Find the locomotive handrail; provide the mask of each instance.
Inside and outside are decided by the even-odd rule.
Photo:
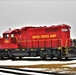
[[[39,41],[37,42],[41,41],[45,41],[45,42],[50,41],[58,40],[59,41],[60,40],[61,42],[61,46],[58,42],[58,47],[61,47],[62,45],[62,39],[46,39],[46,40],[45,39],[41,40],[43,39],[39,40],[40,39],[36,40],[38,39],[34,40],[25,40],[21,41],[23,40],[19,40],[17,39],[19,38],[15,37],[18,43],[27,42],[32,42]],[[50,45],[50,47],[51,47],[51,46]]]
[[[15,37],[18,42],[23,42],[34,41],[43,41],[45,40],[38,40],[40,39],[36,40],[26,40],[22,41],[21,39],[21,41],[17,39],[19,38]],[[61,39],[50,39],[53,40],[63,40]],[[46,41],[47,41],[51,40],[49,39],[47,40]]]
[[[70,39],[67,39],[65,43],[65,48],[66,48],[68,43]]]

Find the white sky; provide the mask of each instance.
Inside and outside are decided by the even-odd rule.
[[[5,31],[9,29],[10,28],[15,29],[13,28],[18,28],[23,27],[27,25],[28,27],[29,25],[36,26],[45,26],[43,25],[49,26],[55,24],[62,24],[64,23],[70,25],[72,28],[71,32],[71,36],[72,38],[76,38],[76,31],[75,33],[76,27],[76,20],[75,22],[76,18],[76,1],[74,0],[0,0],[0,35]]]

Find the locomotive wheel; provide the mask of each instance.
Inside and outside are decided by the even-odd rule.
[[[19,57],[20,61],[22,58],[23,57]]]
[[[14,54],[12,57],[12,60],[16,59],[15,58]]]
[[[40,51],[40,58],[44,60],[46,59],[46,52],[44,51]]]
[[[11,59],[13,58],[13,53],[10,51],[8,51],[8,58]]]
[[[54,53],[50,52],[50,57],[51,61],[53,58],[53,54]]]
[[[46,55],[42,56],[39,57],[44,60],[46,59]]]
[[[57,59],[60,60],[62,59],[61,52],[62,51],[57,51]]]
[[[4,56],[2,52],[1,57],[1,59],[4,59]]]
[[[68,60],[68,57],[65,57],[65,60]]]
[[[4,56],[2,54],[1,59],[4,59]]]
[[[44,60],[46,59],[46,55],[41,55],[40,58]]]

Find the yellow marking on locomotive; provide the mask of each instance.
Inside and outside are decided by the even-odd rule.
[[[52,34],[51,36],[50,34],[50,38],[56,37],[56,34]]]
[[[52,38],[56,37],[56,34],[53,34],[49,35],[37,35],[31,37],[34,39],[45,38]]]
[[[8,51],[8,49],[5,49],[5,51]]]
[[[49,35],[41,35],[41,38],[49,38]]]
[[[19,49],[17,49],[15,50],[19,51]]]
[[[9,40],[5,40],[5,43],[9,43]]]
[[[32,48],[31,50],[33,50]]]
[[[34,36],[32,36],[33,39],[38,38],[40,38],[40,36],[38,35]]]
[[[21,49],[24,51],[26,49]]]
[[[44,50],[44,48],[41,48],[41,50]]]
[[[61,50],[61,47],[58,47],[59,50]]]

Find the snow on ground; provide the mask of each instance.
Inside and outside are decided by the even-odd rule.
[[[20,60],[12,61],[12,60],[0,60],[0,66],[29,66],[29,65],[39,65],[39,64],[44,64],[45,65],[45,64],[64,64],[64,65],[62,65],[62,67],[59,68],[57,67],[57,68],[28,68],[29,67],[21,68],[21,69],[28,69],[29,70],[45,71],[45,72],[59,72],[60,73],[61,72],[61,73],[70,73],[70,69],[66,67],[70,67],[70,68],[76,68],[76,60],[72,60],[72,61],[27,61],[27,60],[21,60],[19,61]],[[6,73],[2,73],[2,72],[0,72],[0,75],[5,75],[5,74],[7,75],[9,75],[9,74],[6,74]],[[33,75],[41,75],[39,73],[37,74],[32,73]],[[71,71],[76,73],[75,71]],[[13,74],[10,74],[10,75],[13,75]],[[63,68],[62,68],[63,67]]]
[[[16,74],[12,74],[0,72],[0,75],[14,75]]]
[[[27,68],[19,68],[22,69],[27,70],[31,70],[40,71],[44,69],[42,68],[29,68],[25,67]]]
[[[72,64],[68,65],[64,65],[61,67],[67,67],[76,68],[76,64]]]
[[[75,62],[76,64],[76,60],[68,61],[29,61],[23,60],[25,61],[20,61],[16,60],[18,61],[6,60],[0,60],[0,65],[12,66],[10,65],[14,66],[18,66],[17,65],[21,66],[26,65],[24,66],[28,65],[32,65],[45,64],[67,64],[74,63],[75,68],[76,67]]]
[[[17,70],[7,69],[0,68],[0,70],[3,70],[13,72],[20,73],[24,73],[25,75],[29,74],[34,75],[47,75],[49,74],[45,74],[32,72],[21,71]],[[0,75],[18,75],[16,74],[6,73],[0,72]]]

